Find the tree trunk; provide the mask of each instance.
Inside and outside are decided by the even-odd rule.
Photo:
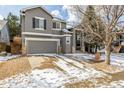
[[[105,60],[106,64],[110,65],[110,55],[111,51],[110,53],[110,48],[106,47],[108,48],[105,48]]]

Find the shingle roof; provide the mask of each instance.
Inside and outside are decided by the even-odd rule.
[[[66,23],[66,21],[56,17],[54,17],[53,20],[62,22]]]
[[[0,30],[6,25],[7,21],[3,20],[0,20]]]

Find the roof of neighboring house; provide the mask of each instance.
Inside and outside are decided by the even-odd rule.
[[[41,8],[43,10],[49,15],[53,18],[53,20],[62,22],[66,23],[64,22],[66,21],[59,18],[55,17],[50,13],[43,7],[39,5],[34,5],[36,6],[31,6],[21,9],[20,13],[21,11],[22,13],[28,10],[34,9],[37,8]]]
[[[62,29],[63,32],[68,33],[74,33],[66,29]]]
[[[54,21],[58,21],[66,23],[65,20],[59,19],[61,18],[54,17],[53,19]]]
[[[3,20],[0,20],[0,30],[6,25],[7,21]]]

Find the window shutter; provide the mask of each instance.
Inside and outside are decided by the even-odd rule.
[[[44,29],[46,29],[46,20],[44,20]]]
[[[35,27],[35,18],[32,19],[32,25],[34,29]]]

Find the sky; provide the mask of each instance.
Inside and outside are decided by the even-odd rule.
[[[67,11],[64,7],[66,6],[60,5],[44,5],[43,7],[47,10],[52,14],[55,16],[65,20],[68,20],[69,18],[69,16]],[[27,7],[31,5],[0,5],[0,19],[4,18],[2,17],[6,18],[9,12],[11,12],[15,15],[19,16],[20,15],[19,12],[21,9]]]
[[[67,22],[69,27],[72,27],[73,23],[75,23],[76,20],[77,22],[77,17],[73,14],[71,9],[69,5],[44,5],[41,7],[43,7],[50,13],[56,17],[60,18],[66,21]],[[32,5],[0,5],[0,19],[2,19],[7,18],[7,17],[9,13],[10,12],[15,15],[20,16],[20,10],[23,8],[31,6]]]

